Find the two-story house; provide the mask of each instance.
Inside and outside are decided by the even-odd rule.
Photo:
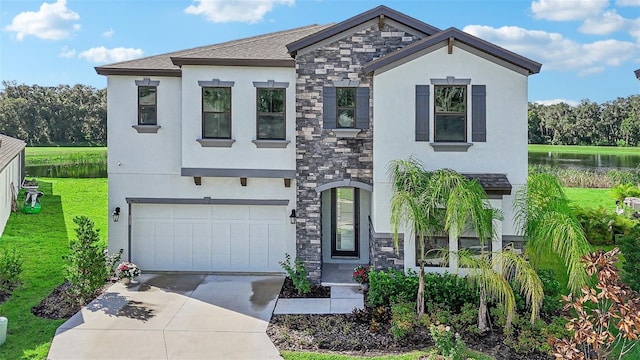
[[[517,236],[512,207],[515,190],[525,184],[527,175],[527,77],[540,71],[540,64],[453,28],[441,30],[382,5],[342,22],[324,26],[315,25],[98,67],[97,72],[108,77],[109,211],[120,213],[120,220],[109,224],[109,249],[125,249],[125,255],[146,270],[191,271],[279,272],[286,252],[303,260],[314,282],[322,279],[323,267],[360,264],[409,269],[415,267],[415,242],[406,228],[397,252],[390,235],[391,188],[386,167],[391,160],[417,156],[431,169],[448,167],[480,180],[493,206],[504,211],[504,220],[494,223],[496,236],[491,246],[496,249]],[[439,245],[455,249],[475,245],[473,236],[440,239]]]
[[[26,145],[24,141],[1,134],[0,135],[0,238],[9,218],[24,176],[24,166],[25,154],[24,150]]]

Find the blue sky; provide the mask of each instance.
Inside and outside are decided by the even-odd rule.
[[[640,0],[497,0],[493,1],[467,0],[356,1],[352,0],[185,0],[0,0],[0,79],[29,84],[50,85],[82,83],[99,88],[106,88],[106,78],[95,73],[94,66],[184,49],[312,24],[339,22],[381,4],[388,6],[441,29],[455,27],[542,63],[542,72],[529,78],[529,101],[554,102],[560,100],[576,103],[583,99],[602,102],[640,93],[640,83],[632,72],[640,67]]]

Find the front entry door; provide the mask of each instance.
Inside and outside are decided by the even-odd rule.
[[[331,240],[331,257],[359,257],[359,189],[347,187],[340,187],[331,189],[331,229],[332,233]]]

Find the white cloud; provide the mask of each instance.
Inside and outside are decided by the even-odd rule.
[[[552,99],[548,100],[540,100],[534,101],[534,103],[544,105],[553,105],[563,103],[565,103],[571,106],[575,106],[579,105],[579,102],[577,101],[565,99]]]
[[[640,0],[617,0],[616,3],[617,6],[636,6],[640,7]]]
[[[105,31],[102,33],[102,37],[107,38],[111,38],[113,36],[114,32],[114,30],[110,28],[109,30]]]
[[[37,12],[28,11],[20,13],[14,17],[11,24],[5,27],[5,30],[15,32],[17,40],[22,40],[25,36],[30,35],[43,39],[52,40],[58,40],[67,38],[75,31],[80,30],[80,25],[73,22],[80,19],[80,15],[66,7],[66,0],[57,0],[57,2],[51,4],[47,3],[43,3]]]
[[[215,23],[234,22],[241,22],[254,23],[262,20],[265,14],[273,9],[273,6],[281,4],[292,6],[296,0],[193,0],[197,4],[192,4],[184,10],[186,14],[201,15],[205,16],[210,21]]]
[[[618,66],[623,63],[637,57],[640,50],[640,45],[629,42],[614,40],[606,40],[583,44],[578,43],[559,34],[536,30],[530,30],[514,26],[495,28],[488,26],[470,25],[465,27],[464,31],[517,53],[531,58],[542,63],[545,70],[586,71],[590,69],[607,66]]]
[[[621,16],[615,10],[611,10],[590,18],[586,19],[583,24],[579,27],[579,31],[587,34],[606,35],[625,28],[628,26],[629,20]]]
[[[142,57],[144,53],[142,49],[126,48],[120,47],[118,48],[108,49],[104,47],[95,47],[82,52],[77,56],[80,58],[84,58],[90,62],[97,63],[112,63],[130,60]]]
[[[587,76],[593,74],[600,73],[604,71],[605,71],[605,67],[601,66],[595,66],[597,67],[593,67],[582,70],[577,74],[580,76]]]
[[[609,4],[609,0],[538,0],[531,3],[531,9],[535,18],[557,21],[563,21],[580,20],[600,14],[603,9],[607,8]]]
[[[60,52],[59,57],[66,58],[70,58],[74,57],[76,53],[75,49],[70,49],[66,46],[62,46],[64,47],[61,50],[61,54]]]

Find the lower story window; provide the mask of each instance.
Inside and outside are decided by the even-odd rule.
[[[415,241],[416,245],[415,247],[416,259],[416,266],[420,266],[420,262],[424,261],[425,267],[447,267],[450,265],[437,250],[440,249],[449,250],[449,239],[448,235],[444,234],[440,236],[425,237],[423,240],[424,242],[424,260],[422,256],[420,243],[420,239],[417,235]]]

